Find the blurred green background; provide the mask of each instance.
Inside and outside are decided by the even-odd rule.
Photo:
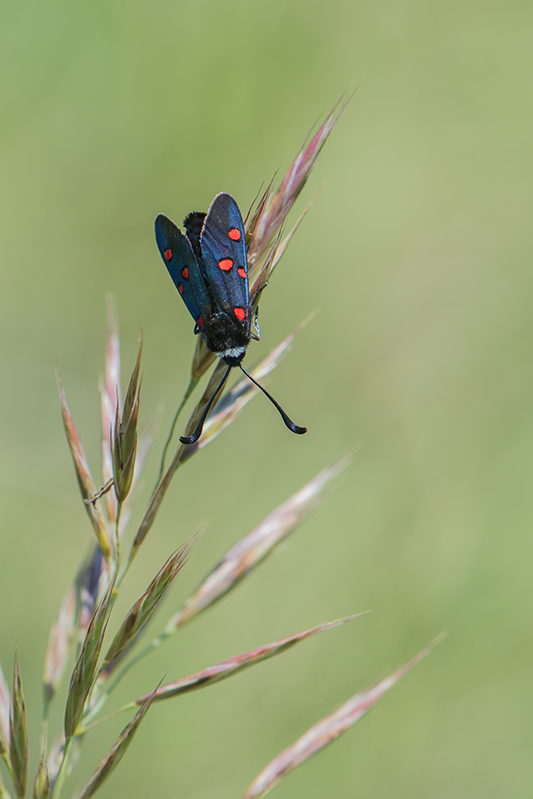
[[[300,203],[299,210],[323,182],[324,187],[275,274],[261,307],[262,343],[251,345],[247,363],[268,352],[316,307],[320,311],[271,380],[271,390],[297,422],[309,426],[307,437],[290,436],[265,398],[255,398],[235,424],[180,471],[132,574],[121,611],[135,600],[168,555],[204,521],[209,522],[159,619],[163,623],[229,547],[355,441],[362,443],[340,487],[283,550],[235,592],[130,676],[121,700],[151,689],[167,670],[173,679],[328,619],[371,608],[372,615],[307,642],[292,652],[213,688],[152,708],[122,766],[100,792],[101,797],[238,797],[268,761],[331,709],[417,652],[444,629],[451,635],[366,718],[278,787],[276,797],[494,797],[527,795],[531,786],[533,437],[532,104],[531,88],[533,7],[527,2],[268,2],[75,2],[4,2],[1,12],[1,406],[0,661],[9,676],[17,636],[32,738],[32,780],[38,761],[42,659],[56,608],[93,536],[80,499],[61,423],[54,371],[60,362],[67,398],[97,481],[100,477],[98,374],[102,372],[106,329],[105,292],[116,295],[120,317],[124,374],[133,366],[141,324],[145,335],[142,424],[163,404],[164,410],[135,521],[150,494],[166,429],[186,383],[193,348],[192,323],[162,264],[154,242],[153,219],[161,210],[180,222],[189,210],[205,210],[217,191],[230,191],[246,212],[261,184],[288,166],[315,121],[329,111],[354,79],[363,81],[332,135]],[[124,724],[122,718],[88,736],[70,788],[78,792]]]

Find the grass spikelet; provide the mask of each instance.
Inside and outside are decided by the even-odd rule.
[[[147,589],[128,612],[109,649],[104,660],[104,668],[116,660],[131,644],[138,636],[150,619],[186,561],[191,543],[187,543],[175,552],[167,561],[152,581]]]
[[[115,301],[111,295],[106,295],[107,304],[108,330],[106,352],[106,358],[105,379],[100,383],[102,422],[102,475],[104,484],[108,484],[113,477],[112,444],[112,431],[115,418],[115,412],[116,404],[121,402],[120,375],[120,346],[118,324]],[[116,523],[117,503],[114,492],[106,492],[105,497],[106,508],[111,525]]]
[[[104,518],[97,507],[90,500],[96,495],[96,490],[82,445],[77,433],[66,402],[65,393],[61,381],[58,376],[58,387],[61,401],[63,422],[74,464],[80,490],[84,502],[84,506],[93,526],[98,542],[107,562],[111,561],[112,549],[108,531]]]
[[[349,460],[348,456],[343,456],[323,471],[271,514],[253,531],[236,544],[201,584],[195,593],[187,602],[183,610],[175,615],[168,624],[166,630],[173,629],[181,626],[223,597],[258,566],[283,540],[287,538],[312,510],[317,507],[331,488],[331,484],[348,465]]]
[[[135,366],[131,376],[124,404],[122,416],[120,414],[118,395],[115,418],[113,445],[113,474],[115,493],[118,503],[122,504],[128,495],[133,481],[137,448],[137,430],[141,388],[139,380],[140,368],[143,346],[143,338],[141,333],[140,344]]]
[[[10,736],[9,725],[10,708],[9,691],[1,666],[0,667],[0,757],[4,757],[9,763],[8,754],[8,749]]]
[[[16,793],[21,799],[25,796],[28,779],[28,767],[29,755],[25,705],[18,656],[17,648],[15,654],[13,678],[12,700],[10,718],[10,734],[9,755],[12,776]]]
[[[115,445],[115,438],[117,410],[121,403],[120,360],[120,344],[115,302],[111,295],[107,295],[108,319],[108,334],[107,338],[105,378],[100,380],[102,419],[102,473],[104,489],[114,484],[113,467],[113,452]],[[121,504],[120,529],[116,531],[118,505],[116,493],[109,490],[102,490],[110,527],[115,529],[115,534],[119,536],[121,531],[126,525],[130,515],[133,503],[133,490],[141,474],[144,463],[153,442],[153,434],[154,420],[140,436],[136,445],[133,475],[129,492]],[[139,380],[140,355],[139,354],[132,378]],[[122,456],[118,453],[119,461]]]
[[[442,637],[439,637],[410,661],[395,672],[372,687],[358,693],[330,714],[311,727],[306,733],[274,759],[259,775],[248,788],[242,799],[259,799],[267,794],[284,777],[299,765],[333,741],[361,718],[411,669],[430,653]]]
[[[309,143],[304,143],[277,189],[273,190],[273,181],[269,186],[250,214],[247,226],[247,238],[250,242],[248,250],[248,258],[250,266],[257,270],[262,259],[283,227],[288,215],[305,184],[333,128],[353,95],[350,95],[345,101],[338,103],[324,121]]]
[[[51,790],[50,776],[45,756],[43,755],[40,760],[39,768],[35,779],[33,791],[33,799],[49,799]]]
[[[159,701],[171,698],[201,688],[207,687],[237,674],[245,669],[285,652],[302,641],[316,634],[329,630],[366,615],[365,612],[319,625],[281,640],[268,644],[176,681],[162,686],[157,691],[153,701]],[[136,700],[135,704],[139,705],[146,701],[147,696],[143,696]]]
[[[86,703],[95,679],[99,657],[109,617],[109,609],[114,583],[112,583],[103,598],[96,610],[87,631],[80,655],[72,673],[66,707],[64,728],[66,740],[70,739],[75,734],[84,711]]]
[[[101,762],[95,772],[82,791],[77,799],[87,799],[95,793],[114,770],[126,752],[139,726],[152,704],[157,688],[147,699],[131,721],[124,729],[111,749]]]
[[[58,616],[51,629],[45,660],[43,681],[44,685],[44,696],[45,708],[48,706],[54,696],[64,671],[74,635],[76,616],[76,594],[75,587],[71,585],[61,604]]]

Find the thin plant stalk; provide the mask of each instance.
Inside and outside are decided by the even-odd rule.
[[[174,416],[163,450],[156,487],[160,483],[165,471],[165,464],[167,453],[175,431],[175,427],[179,416],[189,398],[198,384],[199,379],[192,376],[189,385],[179,406]]]
[[[61,793],[63,789],[66,778],[68,775],[70,763],[73,752],[73,739],[71,738],[65,741],[61,763],[53,789],[53,795],[54,799],[60,799]]]

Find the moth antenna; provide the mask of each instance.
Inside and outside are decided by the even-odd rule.
[[[246,377],[266,395],[276,408],[280,414],[287,428],[293,433],[301,435],[307,432],[307,428],[296,425],[289,417],[279,404],[262,385],[261,385],[243,368],[242,364],[237,364]]]
[[[229,366],[217,388],[207,405],[197,426],[192,435],[188,436],[180,436],[180,440],[183,444],[188,445],[196,442],[201,436],[206,419],[211,408],[215,400],[226,382],[232,367],[233,366]]]

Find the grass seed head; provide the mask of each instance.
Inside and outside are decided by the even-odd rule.
[[[105,378],[100,381],[102,424],[102,469],[103,485],[107,484],[113,477],[112,442],[112,433],[115,415],[116,397],[121,402],[120,369],[120,343],[116,305],[112,295],[108,294],[106,298],[108,315],[108,330],[106,352]],[[110,524],[114,525],[116,520],[117,504],[115,493],[110,491],[104,494]]]
[[[137,449],[137,433],[140,399],[141,381],[139,376],[143,345],[142,333],[136,363],[129,384],[121,418],[118,394],[115,418],[112,455],[115,492],[118,502],[122,503],[128,495],[132,484],[134,474]]]
[[[63,599],[58,616],[51,629],[45,660],[43,681],[44,685],[45,707],[53,699],[64,671],[74,634],[76,617],[76,589],[72,585]]]
[[[229,550],[220,562],[203,581],[195,593],[190,597],[182,611],[178,612],[168,623],[167,629],[174,629],[181,626],[223,597],[246,577],[284,540],[293,532],[296,528],[322,501],[331,489],[332,484],[348,464],[350,460],[348,456],[343,456],[324,470],[272,513],[256,528]]]
[[[274,181],[272,181],[249,214],[246,227],[249,265],[254,275],[261,269],[261,263],[284,227],[287,217],[304,186],[333,128],[353,95],[345,100],[341,100],[330,113],[309,142],[305,142],[292,163],[277,189],[273,188]]]
[[[107,562],[111,561],[112,551],[109,533],[104,518],[95,504],[87,500],[91,500],[97,492],[93,481],[83,447],[77,433],[66,402],[65,393],[60,378],[58,377],[58,387],[61,401],[63,422],[74,464],[81,494],[84,501],[84,506],[93,526],[98,542]]]
[[[150,619],[180,570],[186,561],[191,543],[187,543],[174,553],[167,561],[152,581],[147,589],[132,607],[126,616],[113,641],[104,659],[104,665],[108,666],[119,658],[136,639]]]
[[[17,651],[16,649],[14,665],[12,699],[10,719],[10,737],[9,754],[14,785],[17,796],[21,799],[25,796],[28,778],[28,767],[29,755],[25,705]]]
[[[9,726],[10,709],[9,690],[1,666],[0,667],[0,757],[7,756],[10,735]]]
[[[65,736],[67,740],[74,735],[82,718],[89,695],[95,679],[101,649],[109,616],[109,607],[114,585],[113,581],[102,599],[94,614],[87,630],[81,652],[72,674],[66,705],[64,726]]]
[[[51,790],[50,777],[48,767],[44,754],[41,758],[33,789],[33,799],[49,799]]]
[[[190,691],[209,686],[235,675],[239,673],[245,669],[285,652],[298,643],[318,633],[326,631],[367,614],[362,613],[320,625],[251,651],[171,683],[161,686],[157,691],[154,701],[162,701]],[[136,704],[141,705],[148,697],[142,696],[136,700]]]
[[[150,707],[155,696],[157,687],[140,708],[131,721],[124,729],[111,749],[101,762],[95,772],[82,791],[78,799],[89,799],[102,785],[116,767],[126,752],[139,726]]]

